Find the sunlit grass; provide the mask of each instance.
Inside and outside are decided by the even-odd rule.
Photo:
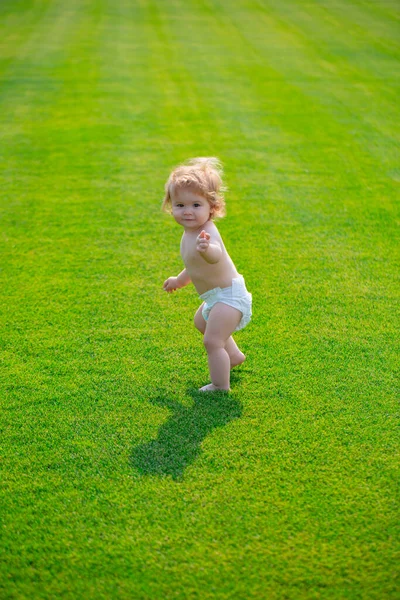
[[[398,436],[398,279],[399,89],[398,4],[384,1],[174,1],[21,1],[0,3],[1,251],[1,434],[2,468],[0,589],[4,598],[254,599],[265,598],[396,598]],[[161,289],[165,278],[181,271],[179,227],[160,210],[164,183],[173,165],[197,155],[217,155],[225,165],[228,216],[218,224],[229,251],[254,297],[254,319],[236,339],[249,358],[232,376],[232,393],[204,398],[195,391],[209,381],[206,356],[191,320],[200,302],[192,287],[167,296]]]

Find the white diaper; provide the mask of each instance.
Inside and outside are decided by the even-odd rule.
[[[218,302],[226,304],[239,310],[242,314],[242,318],[236,329],[236,331],[244,328],[250,321],[252,313],[252,295],[247,291],[244,279],[242,275],[237,276],[239,277],[233,279],[231,287],[223,288],[217,287],[204,293],[199,297],[205,302],[201,313],[206,322],[213,306]]]

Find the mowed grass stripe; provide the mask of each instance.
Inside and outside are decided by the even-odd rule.
[[[3,86],[0,102],[2,107],[1,122],[9,124],[3,133],[7,135],[18,125],[26,119],[28,124],[35,120],[33,114],[28,115],[26,111],[32,108],[32,102],[38,101],[39,105],[48,98],[50,103],[49,90],[57,89],[58,77],[50,77],[60,65],[65,55],[65,47],[68,48],[68,42],[73,32],[77,17],[77,8],[73,2],[66,11],[61,4],[56,2],[48,5],[47,10],[39,11],[39,7],[28,20],[26,27],[12,27],[11,22],[8,31],[13,32],[12,38],[15,44],[10,46],[5,38],[4,48],[8,59],[3,65],[2,74]],[[46,82],[48,87],[41,89],[42,93],[39,97],[34,96],[38,86]],[[41,115],[36,114],[36,119]]]
[[[304,11],[299,10],[300,16],[296,27],[290,26],[292,12],[281,5],[276,5],[260,15],[256,25],[260,33],[255,36],[253,31],[246,34],[246,21],[240,22],[233,10],[230,14],[236,26],[246,38],[249,44],[253,44],[267,63],[276,68],[289,83],[332,116],[336,128],[342,122],[344,131],[352,142],[357,140],[360,146],[357,150],[365,154],[370,152],[373,158],[384,164],[391,159],[391,165],[395,167],[394,140],[397,131],[396,106],[393,94],[393,87],[390,83],[386,86],[382,78],[385,74],[395,76],[398,70],[398,63],[388,59],[387,54],[377,51],[374,56],[378,59],[376,68],[374,61],[351,65],[353,53],[356,57],[359,52],[351,52],[351,44],[358,43],[348,36],[342,47],[338,44],[330,49],[326,41],[332,38],[336,28],[324,29],[324,22],[319,21],[321,34],[311,34],[312,21],[304,19]],[[383,147],[378,155],[375,151],[381,149],[376,143],[377,131],[374,125],[369,130],[368,116],[381,118],[380,128],[389,122],[383,131],[379,128],[379,144],[384,133],[388,142],[388,147]],[[357,139],[357,132],[353,126],[360,120],[362,135]],[[336,80],[336,85],[332,85],[335,72],[340,74],[340,81]],[[286,40],[285,48],[281,48],[277,42],[282,39]],[[380,98],[371,107],[371,95]],[[365,142],[371,135],[375,142],[369,145]],[[348,48],[348,58],[342,55],[343,49]],[[364,107],[364,111],[357,111],[360,104]],[[357,82],[362,82],[361,90],[357,87]],[[266,29],[269,33],[263,37],[262,32]],[[378,71],[382,75],[374,80]],[[386,103],[385,89],[389,97]],[[304,23],[309,24],[303,31]],[[338,24],[336,30],[342,31]],[[298,126],[303,125],[299,119]],[[325,119],[328,126],[332,125]],[[347,79],[349,84],[345,85]]]
[[[376,2],[369,0],[355,0],[355,2],[347,3],[342,0],[334,3],[328,3],[327,0],[321,0],[321,3],[329,10],[337,14],[340,19],[343,14],[344,24],[353,23],[357,28],[361,28],[365,33],[365,39],[369,42],[374,40],[388,49],[393,48],[399,50],[399,45],[398,26],[400,19],[400,12],[398,3],[394,1],[389,2]]]
[[[115,307],[125,304],[121,299],[116,303],[104,288],[104,280],[114,279],[108,285],[116,287],[114,281],[126,267],[131,256],[125,255],[126,241],[131,235],[120,221],[126,216],[107,199],[103,202],[101,186],[106,175],[113,175],[115,168],[116,128],[112,122],[103,124],[102,111],[98,90],[99,78],[96,72],[96,56],[93,52],[99,33],[97,13],[93,11],[82,15],[76,26],[75,39],[64,65],[59,67],[59,78],[62,85],[58,97],[50,98],[43,121],[31,125],[29,135],[35,142],[36,154],[47,158],[42,170],[47,174],[50,168],[58,176],[47,178],[53,185],[44,204],[39,203],[43,195],[42,189],[35,188],[30,222],[35,231],[29,240],[19,239],[20,255],[25,255],[25,268],[19,275],[25,285],[22,301],[31,329],[38,323],[40,333],[32,335],[20,346],[20,360],[24,363],[32,351],[37,365],[33,375],[33,382],[37,381],[37,370],[53,393],[57,390],[68,401],[70,397],[70,388],[77,399],[80,393],[83,399],[79,404],[85,413],[85,402],[98,373],[103,381],[111,366],[102,364],[99,371],[93,360],[93,328],[97,318],[102,325],[107,314],[115,321]],[[111,226],[114,242],[120,240],[119,251],[111,252],[111,242],[107,241],[107,225]],[[61,344],[64,350],[59,363],[52,352]],[[47,374],[43,371],[51,357],[53,361],[52,373]],[[127,279],[134,273],[135,265],[129,264]],[[37,336],[41,341],[41,352],[37,358]],[[50,312],[52,316],[44,329],[43,320]],[[18,315],[22,305],[14,305],[13,311]],[[65,388],[65,383],[72,375],[73,381]],[[26,262],[27,243],[30,251]],[[10,318],[9,305],[4,305]],[[105,268],[105,272],[98,268],[100,263]],[[14,248],[13,258],[19,260]],[[138,265],[142,260],[137,251]],[[89,381],[89,391],[83,385]],[[71,124],[71,109],[74,120]],[[109,312],[113,306],[113,317]],[[103,143],[98,143],[99,135]]]
[[[276,114],[277,110],[277,106],[271,107],[268,106],[268,89],[265,88],[265,84],[259,84],[258,88],[251,87],[251,82],[249,81],[248,90],[251,90],[250,94],[257,91],[259,92],[258,97],[253,93],[252,98],[256,97],[262,98],[263,102],[256,113],[257,117],[262,116],[264,120],[263,124],[265,128],[256,127],[256,123],[252,123],[252,128],[249,127],[246,133],[249,135],[251,130],[254,136],[258,136],[263,135],[266,131],[270,135],[270,130],[268,126],[278,121],[281,126],[276,137],[283,134],[283,127],[287,128],[290,122],[289,119],[291,111],[279,112]],[[295,134],[294,141],[300,141],[298,135],[303,132],[303,137],[301,141],[308,138],[313,127],[315,129],[320,129],[318,126],[318,117],[324,118],[324,114],[317,113],[317,118],[313,121],[312,117],[318,107],[317,100],[314,101],[314,105],[310,106],[305,114],[304,111],[304,103],[305,99],[300,90],[294,88],[293,92],[291,102],[296,102],[293,98],[297,99],[297,103],[299,107],[299,111],[296,115],[296,112],[293,113],[292,134]],[[235,109],[238,110],[241,103],[245,104],[243,97],[246,93],[245,84],[239,89],[235,89],[236,80],[232,85],[231,90],[234,97],[238,99]],[[341,132],[341,137],[345,139],[342,141],[348,145],[350,141],[354,143],[353,135],[353,131],[349,132],[349,128],[348,126],[352,119],[351,115],[343,125]],[[326,123],[329,128],[329,132],[332,138],[339,133],[338,129],[339,125],[337,117],[334,121],[325,119]],[[265,63],[258,69],[250,73],[255,76],[252,78],[259,81],[263,79],[262,76],[264,73],[264,81],[267,76],[266,73],[267,66]],[[349,169],[343,170],[343,162],[338,164],[334,164],[335,169],[332,169],[331,176],[344,177]],[[332,152],[332,154],[326,153],[323,157],[325,161],[332,158],[336,161],[340,160],[341,156],[338,152]],[[361,146],[355,148],[355,153],[358,157],[359,152],[363,152],[365,156],[368,151],[369,150]],[[265,59],[271,61],[271,56],[269,56],[268,48],[266,48],[264,53]],[[360,160],[357,160],[351,165],[360,169]],[[323,138],[325,134],[324,131],[318,132],[313,131],[313,135],[320,134]],[[213,103],[218,96],[211,93],[210,96]],[[353,173],[349,173],[349,179],[354,184],[354,178]],[[239,28],[236,28],[236,33],[234,30],[230,33],[235,40],[235,33],[237,34]],[[236,43],[240,42],[240,38],[236,37]],[[327,150],[333,151],[333,147],[328,147]],[[227,108],[228,102],[226,102],[224,108]],[[262,108],[264,108],[264,115],[262,115]],[[202,78],[202,84],[205,80],[205,77]],[[185,37],[185,44],[188,40]],[[288,82],[288,86],[293,84]],[[247,83],[244,76],[243,80]],[[265,144],[268,148],[266,139]],[[301,130],[307,126],[307,129]],[[198,92],[202,92],[200,88]],[[229,111],[227,110],[227,114],[229,115]],[[284,141],[290,142],[288,139]],[[342,169],[338,169],[339,165]],[[212,61],[212,56],[209,57]],[[201,83],[198,87],[201,88]],[[247,111],[243,110],[244,114]],[[242,125],[239,122],[239,127]],[[250,145],[249,150],[251,150],[251,145]],[[308,119],[303,117],[309,117]],[[333,145],[331,141],[331,146]],[[389,150],[391,149],[389,145]]]
[[[2,77],[3,80],[5,71],[12,62],[22,54],[23,48],[30,44],[30,39],[32,35],[36,35],[39,29],[39,25],[46,9],[46,3],[33,5],[28,0],[26,10],[13,12],[10,10],[12,6],[12,2],[2,2],[0,5],[0,18],[1,51],[0,62]],[[4,89],[2,89],[2,96],[3,98]]]
[[[5,542],[9,567],[8,591],[26,596],[115,597],[306,597],[328,593],[332,597],[392,597],[393,542],[396,535],[396,442],[391,397],[396,393],[390,346],[396,323],[386,300],[396,298],[394,283],[383,289],[393,271],[391,263],[373,264],[367,236],[379,243],[379,260],[389,254],[381,229],[393,230],[390,211],[375,224],[375,215],[384,216],[368,150],[357,161],[351,158],[358,150],[343,125],[337,99],[330,110],[328,82],[321,103],[295,87],[314,58],[304,54],[294,70],[279,54],[287,44],[282,24],[273,17],[273,55],[262,37],[254,47],[250,31],[257,37],[264,32],[253,6],[239,5],[247,37],[240,37],[238,12],[225,30],[227,5],[219,13],[216,3],[147,3],[86,5],[58,76],[65,86],[54,98],[45,92],[44,126],[29,127],[30,154],[47,159],[21,206],[31,206],[27,224],[9,222],[19,246],[13,269],[29,259],[27,306],[21,297],[8,322],[7,341],[19,349],[18,367],[9,370],[5,452],[8,457]],[[227,165],[229,217],[220,224],[233,255],[251,283],[257,309],[253,324],[241,336],[249,353],[248,363],[236,377],[231,404],[219,404],[220,417],[210,401],[200,406],[188,387],[207,375],[201,343],[189,320],[199,299],[189,289],[173,299],[156,291],[167,269],[179,268],[179,230],[157,210],[168,168],[188,155],[208,151],[222,156]],[[335,136],[348,142],[343,147],[352,167],[344,172],[346,160],[335,153]],[[360,189],[369,186],[368,203],[360,204]],[[385,180],[389,200],[393,199],[393,185]],[[337,204],[330,177],[342,196]],[[294,37],[293,49],[305,41]],[[323,152],[329,148],[328,170]]]
[[[350,108],[362,105],[364,110],[360,113],[354,112],[368,124],[372,124],[375,130],[369,133],[375,136],[377,130],[392,142],[399,139],[399,135],[395,96],[398,92],[398,79],[400,48],[398,40],[385,29],[381,33],[381,37],[376,36],[366,45],[365,40],[367,30],[359,27],[352,29],[347,26],[345,8],[340,14],[340,22],[327,11],[323,11],[319,5],[315,4],[305,13],[279,9],[283,24],[301,38],[305,51],[311,54],[309,64],[314,67],[311,76],[314,80],[317,75],[325,81],[336,78],[336,86],[330,90]],[[393,43],[393,51],[379,45],[381,40]],[[323,24],[317,31],[312,26],[316,19]],[[332,11],[337,5],[331,5]],[[304,84],[309,77],[304,77]]]

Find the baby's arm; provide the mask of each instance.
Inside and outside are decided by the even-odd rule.
[[[167,292],[172,292],[189,284],[191,280],[185,268],[177,277],[171,277],[166,280],[163,285],[163,290]]]
[[[212,264],[218,263],[222,255],[222,250],[221,246],[217,243],[210,243],[210,234],[203,230],[197,238],[197,244],[196,248],[202,257],[207,263]]]

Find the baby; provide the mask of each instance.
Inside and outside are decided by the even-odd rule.
[[[178,276],[168,278],[163,285],[165,292],[172,292],[187,285],[192,281],[203,302],[196,313],[194,319],[195,326],[204,336],[204,345],[207,352],[211,383],[201,388],[200,391],[230,390],[230,369],[240,364],[245,360],[245,356],[239,349],[232,337],[232,333],[245,327],[251,317],[252,295],[247,291],[243,277],[239,275],[224,245],[213,219],[225,215],[225,204],[223,196],[222,167],[217,158],[195,158],[173,170],[165,186],[165,197],[162,205],[164,210],[172,214],[176,222],[184,228],[180,249],[185,268]]]

